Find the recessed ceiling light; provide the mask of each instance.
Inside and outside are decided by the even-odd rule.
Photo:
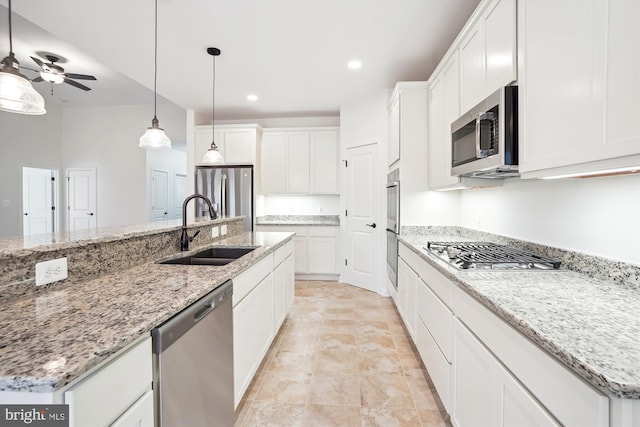
[[[349,69],[358,69],[362,67],[362,62],[358,60],[352,60],[347,64]]]
[[[247,100],[254,102],[258,100],[258,96],[254,94],[250,94],[247,96]]]

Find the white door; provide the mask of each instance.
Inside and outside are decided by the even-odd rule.
[[[84,168],[82,169],[67,169],[68,195],[68,232],[86,231],[97,227],[97,193],[96,168]]]
[[[379,284],[380,276],[376,273],[385,270],[379,266],[381,244],[377,234],[385,230],[384,224],[378,222],[381,218],[377,218],[380,214],[378,207],[380,195],[383,188],[377,189],[379,166],[377,162],[377,143],[365,146],[346,149],[346,184],[345,188],[346,208],[345,266],[342,280],[347,283],[376,292],[380,289]]]
[[[154,170],[152,168],[151,173],[151,220],[163,220],[168,218],[168,171]]]
[[[177,220],[182,218],[182,206],[183,202],[187,195],[187,176],[183,174],[175,174],[174,183],[174,206],[175,212],[174,216]]]
[[[37,168],[23,167],[22,181],[23,185],[23,236],[28,236],[55,232],[56,214],[55,208],[56,180],[57,171],[49,169],[41,169]]]

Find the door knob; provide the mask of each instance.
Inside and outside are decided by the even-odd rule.
[[[375,229],[376,228],[376,224],[374,223],[370,224],[364,224],[367,226]]]
[[[93,213],[88,213],[86,214],[92,216],[95,214]]]
[[[28,216],[28,213],[24,213],[24,216]]]

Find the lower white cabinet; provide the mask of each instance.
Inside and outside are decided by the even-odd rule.
[[[293,240],[285,244],[233,279],[234,284],[233,307],[234,387],[234,407],[237,407],[253,378],[282,323],[293,301]]]
[[[152,381],[152,358],[151,337],[149,336],[142,341],[129,348],[92,374],[64,392],[64,403],[69,405],[70,426],[82,427],[91,425],[95,426],[110,425],[115,422],[119,425],[131,425],[129,422],[146,421],[148,426],[152,426],[154,417],[153,408],[153,398],[151,389]]]
[[[400,307],[399,311],[403,319],[409,333],[411,337],[415,340],[416,308],[416,284],[419,279],[417,274],[401,259],[398,260],[398,299]]]

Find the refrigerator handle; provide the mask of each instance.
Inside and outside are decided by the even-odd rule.
[[[220,199],[221,206],[221,210],[222,216],[226,217],[228,216],[227,207],[227,177],[224,173],[221,177],[221,201]]]

